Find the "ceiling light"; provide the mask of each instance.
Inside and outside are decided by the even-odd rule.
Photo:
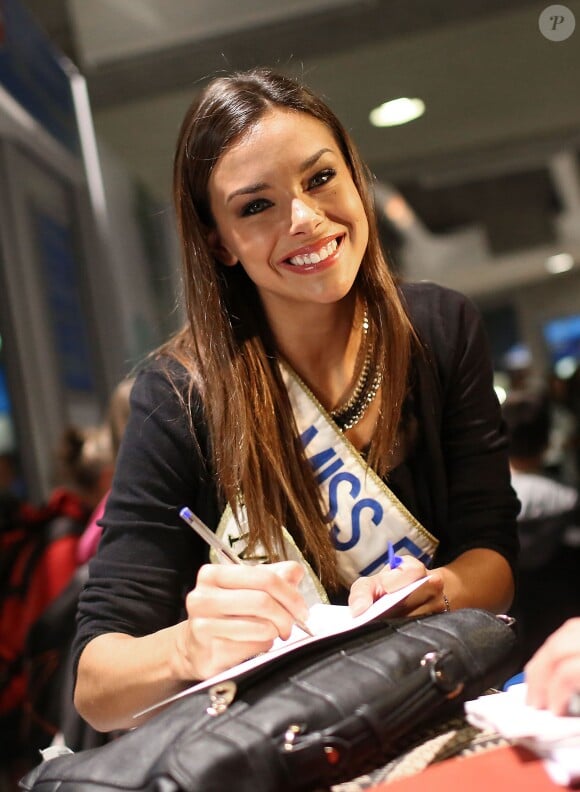
[[[425,111],[425,105],[422,99],[401,97],[384,103],[370,111],[369,117],[371,124],[377,127],[385,127],[401,125],[410,122],[423,115]]]
[[[560,253],[549,257],[545,261],[545,267],[548,272],[552,274],[559,274],[568,271],[573,268],[575,262],[573,256],[568,253]]]
[[[575,357],[567,356],[562,358],[555,364],[554,369],[557,376],[562,379],[567,379],[573,376],[577,369],[579,364]]]
[[[499,371],[494,371],[493,378],[493,387],[500,405],[504,403],[507,397],[508,391],[510,387],[510,378],[505,372]]]
[[[502,404],[505,402],[507,397],[507,393],[506,389],[501,386],[495,384],[494,388],[497,398],[500,404]]]

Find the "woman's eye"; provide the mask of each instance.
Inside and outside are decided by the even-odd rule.
[[[243,217],[255,215],[260,213],[266,209],[271,206],[271,202],[266,199],[257,199],[250,202],[244,206],[241,213]]]
[[[315,174],[310,180],[308,185],[312,188],[324,185],[335,177],[336,171],[332,168],[327,168]]]

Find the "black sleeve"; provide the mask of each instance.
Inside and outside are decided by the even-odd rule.
[[[76,636],[73,651],[75,669],[84,646],[97,635],[110,632],[121,632],[136,636],[146,635],[173,624],[182,619],[185,593],[194,585],[198,567],[208,559],[207,549],[201,540],[178,516],[179,509],[187,504],[211,527],[215,528],[218,521],[215,489],[204,462],[207,457],[207,440],[200,407],[193,410],[197,442],[193,438],[181,404],[160,363],[138,374],[131,396],[131,413],[119,453],[112,488],[101,524],[104,530],[97,554],[90,563],[90,575],[79,601]],[[185,381],[184,371],[176,373]]]
[[[493,388],[493,369],[485,331],[478,311],[471,301],[459,293],[430,284],[419,284],[407,293],[411,316],[427,351],[421,382],[422,421],[425,434],[424,474],[431,481],[441,543],[436,561],[444,564],[471,548],[490,548],[504,556],[514,571],[519,547],[516,522],[519,503],[511,486],[507,449],[507,440],[499,403]]]

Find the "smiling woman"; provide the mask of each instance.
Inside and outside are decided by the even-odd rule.
[[[368,242],[368,223],[360,196],[337,142],[326,125],[307,114],[273,109],[255,122],[251,134],[229,147],[214,168],[209,181],[210,205],[215,224],[211,237],[215,256],[226,265],[237,266],[239,262],[256,287],[269,324],[277,339],[282,340],[292,325],[306,328],[313,308],[324,305],[329,318],[335,304],[344,298],[354,303],[356,296],[351,290]],[[350,328],[348,312],[341,310],[345,334]],[[309,333],[300,345],[302,355],[310,337]]]
[[[182,251],[187,323],[140,372],[132,391],[132,409],[103,523],[105,530],[80,602],[75,654],[78,670],[74,700],[82,714],[100,731],[133,726],[132,716],[196,680],[204,679],[271,647],[316,600],[347,601],[358,614],[384,594],[423,576],[428,579],[401,603],[399,615],[415,615],[473,605],[501,612],[511,604],[517,544],[515,517],[518,505],[509,483],[506,447],[486,343],[478,313],[465,297],[431,284],[403,284],[394,279],[380,246],[367,172],[351,139],[329,108],[305,86],[269,70],[256,70],[213,80],[195,100],[184,118],[174,161],[174,194]],[[247,564],[219,564],[178,516],[186,504]],[[404,559],[396,570],[388,564],[390,546]]]

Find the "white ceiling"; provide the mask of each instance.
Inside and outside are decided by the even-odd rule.
[[[387,10],[390,3],[348,3],[325,0],[273,3],[269,0],[196,0],[69,0],[82,70],[103,96],[95,95],[95,119],[100,132],[158,194],[167,195],[172,152],[179,123],[200,79],[215,71],[263,63],[258,52],[230,58],[227,47],[219,52],[220,39],[226,39],[226,31],[236,30],[236,42],[253,40],[251,22],[281,39],[277,62],[286,70],[303,75],[314,88],[324,94],[353,133],[371,167],[383,178],[449,176],[449,168],[475,171],[495,158],[503,165],[523,147],[544,153],[546,144],[557,149],[564,140],[580,141],[580,32],[566,42],[550,42],[540,34],[537,19],[546,3],[503,3],[504,10],[487,13],[453,14],[451,6],[469,1],[446,2],[447,15],[417,29],[411,27],[395,37],[390,35],[354,36],[352,46],[334,49],[316,46],[321,37],[333,38],[340,5],[351,10],[344,23],[357,28],[357,8],[361,29]],[[368,124],[368,113],[375,104],[399,96],[420,96],[427,104],[426,116],[405,127],[377,130]],[[147,93],[147,83],[155,72],[168,70],[172,51],[188,49],[192,54],[207,39],[215,42],[214,63],[188,62],[159,93]],[[113,83],[133,67],[143,84],[137,95],[125,95],[120,84],[100,89],[99,74]],[[302,31],[288,38],[281,16],[281,8],[299,24],[297,16],[308,4]],[[422,8],[442,6],[441,0],[422,1]],[[580,1],[568,4],[576,9],[580,24]],[[276,9],[279,25],[272,21]],[[479,8],[487,3],[470,3]]]
[[[130,170],[163,202],[169,201],[172,155],[180,121],[197,88],[216,72],[267,64],[299,75],[325,96],[353,134],[372,170],[382,182],[396,186],[415,207],[424,243],[430,231],[445,235],[439,248],[450,260],[469,250],[476,264],[491,258],[513,258],[513,273],[519,272],[516,258],[533,243],[534,255],[524,256],[539,278],[545,253],[567,246],[580,261],[580,192],[577,172],[580,147],[580,0],[568,0],[566,6],[576,14],[577,30],[566,42],[551,42],[539,32],[538,17],[548,3],[529,0],[283,0],[47,0],[25,0],[52,37],[73,59],[87,78],[98,135],[123,158]],[[378,103],[401,95],[419,96],[428,106],[423,118],[403,127],[378,130],[368,124],[368,112]],[[568,165],[555,169],[553,157],[559,154]],[[455,244],[455,256],[450,254],[449,240]]]
[[[254,27],[302,16],[314,10],[331,12],[334,7],[349,4],[350,0],[285,0],[279,3],[268,0],[244,0],[240,3],[227,0],[119,0],[67,0],[80,59],[85,67],[96,67],[105,63],[128,59],[137,55],[156,54],[170,47],[175,47],[242,30],[251,31]]]

